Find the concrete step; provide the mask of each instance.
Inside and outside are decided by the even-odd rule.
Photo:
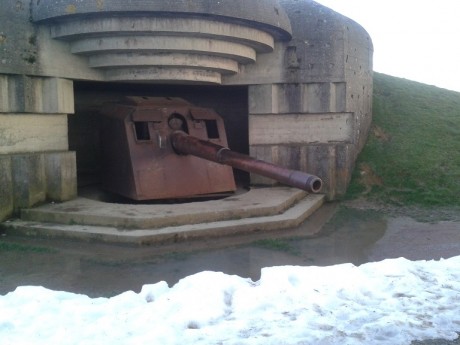
[[[257,216],[246,218],[224,220],[164,227],[153,229],[122,229],[111,226],[97,226],[73,224],[69,225],[23,220],[14,220],[0,224],[3,230],[9,235],[22,235],[46,237],[57,237],[82,240],[94,240],[108,242],[139,244],[146,244],[176,242],[206,237],[224,236],[261,231],[269,231],[295,227],[299,225],[321,206],[324,201],[324,195],[311,195],[304,196],[301,200],[287,208],[283,212],[278,214]],[[201,210],[205,212],[205,206]]]
[[[121,229],[150,229],[203,223],[245,218],[269,216],[282,213],[308,194],[298,189],[286,187],[274,187],[272,188],[255,188],[229,197],[216,200],[201,201],[178,204],[126,204],[106,202],[82,197],[63,203],[49,204],[34,208],[21,210],[21,220],[70,225],[88,225],[113,227]]]

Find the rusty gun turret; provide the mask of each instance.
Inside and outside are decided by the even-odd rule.
[[[181,99],[176,98],[144,97],[127,97],[116,103],[106,104],[99,112],[104,115],[101,124],[102,161],[101,168],[103,187],[107,190],[135,200],[143,200],[193,198],[205,196],[226,195],[237,190],[232,167],[274,179],[282,183],[314,193],[319,192],[323,183],[320,178],[303,172],[288,169],[229,150],[223,120],[214,110],[195,106]]]

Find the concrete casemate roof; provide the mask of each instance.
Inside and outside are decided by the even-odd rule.
[[[167,1],[161,0],[45,0],[33,1],[32,20],[36,22],[73,18],[77,16],[138,15],[153,15],[157,14],[175,16],[197,16],[249,25],[271,33],[276,39],[287,40],[291,39],[291,25],[288,17],[277,0],[173,0]]]

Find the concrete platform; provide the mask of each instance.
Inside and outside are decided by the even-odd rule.
[[[301,223],[324,203],[324,195],[308,194],[297,189],[285,187],[274,187],[272,188],[254,188],[249,191],[218,200],[213,200],[176,204],[125,204],[105,202],[82,197],[64,203],[44,205],[40,207],[22,210],[21,218],[0,224],[1,228],[9,234],[16,234],[45,237],[60,237],[84,240],[97,240],[105,242],[113,242],[139,244],[145,244],[183,241],[203,237],[223,236],[241,233],[276,230],[295,227]]]

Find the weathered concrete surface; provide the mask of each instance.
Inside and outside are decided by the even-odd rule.
[[[354,116],[350,113],[327,113],[325,114],[312,114],[308,116],[301,114],[294,114],[272,115],[268,116],[260,115],[251,115],[249,119],[249,130],[251,134],[250,141],[250,145],[281,145],[319,143],[327,144],[333,142],[351,143],[353,136],[353,127],[349,125],[351,124]]]
[[[78,21],[62,22],[50,28],[55,39],[69,41],[71,54],[88,56],[88,63],[90,67],[103,70],[106,80],[141,80],[173,82],[185,81],[213,83],[221,84],[221,74],[238,73],[237,65],[255,62],[257,52],[273,51],[274,37],[263,31],[233,23],[224,23],[209,19],[183,18],[183,14],[175,18],[138,17],[140,16],[128,17],[103,18],[97,17]]]
[[[85,54],[92,55],[109,52],[127,52],[134,54],[137,52],[143,53],[154,52],[166,52],[170,51],[187,52],[198,54],[202,53],[230,58],[243,63],[254,62],[256,57],[256,51],[251,47],[236,43],[206,38],[166,37],[146,37],[142,35],[129,35],[131,36],[80,39],[71,45],[71,52],[75,54]]]
[[[0,155],[0,222],[10,217],[15,213],[18,214],[20,209],[31,207],[44,202],[45,200],[52,201],[63,201],[75,198],[77,193],[76,184],[76,175],[75,152],[63,151],[65,152],[43,152]]]
[[[35,113],[58,114],[74,113],[73,81],[59,78],[38,77],[34,77],[22,75],[0,75],[0,112],[7,113]]]
[[[305,198],[278,213],[273,210],[265,210],[268,215],[263,215],[247,218],[246,202],[232,202],[232,211],[233,215],[231,219],[226,219],[225,211],[221,213],[221,220],[210,221],[206,219],[204,223],[193,223],[186,221],[186,225],[169,226],[151,229],[147,228],[121,229],[119,227],[95,225],[67,225],[55,223],[41,223],[36,221],[14,220],[0,225],[7,234],[14,235],[21,235],[45,237],[69,238],[87,241],[91,240],[107,242],[129,243],[138,244],[170,243],[203,238],[221,237],[243,233],[272,231],[297,226],[307,218],[323,204],[324,195],[307,195]],[[197,215],[194,210],[196,203],[181,205],[183,218],[193,218]],[[225,199],[218,201],[214,201],[206,205],[208,212],[219,211],[219,207],[227,208]],[[255,200],[260,202],[260,208],[265,208],[264,203],[268,200],[259,196]],[[179,208],[169,205],[170,210],[174,212]],[[276,195],[280,195],[279,191],[275,191]],[[112,213],[117,213],[114,207]]]
[[[11,158],[8,156],[0,155],[0,218],[0,222],[1,222],[11,216],[13,212],[13,189],[11,169]]]
[[[71,41],[78,38],[76,36],[91,36],[96,34],[103,37],[109,37],[112,33],[116,38],[119,33],[129,34],[129,37],[142,33],[147,34],[153,32],[163,35],[172,35],[168,38],[180,37],[185,33],[193,34],[195,38],[203,37],[224,41],[229,40],[250,46],[261,52],[272,52],[274,43],[274,37],[270,34],[264,31],[233,23],[214,21],[205,18],[189,17],[183,17],[183,13],[179,14],[175,17],[167,16],[144,15],[128,16],[126,11],[125,16],[111,17],[101,17],[101,11],[98,12],[99,17],[90,17],[62,22],[53,23],[51,27],[51,33],[52,37]]]
[[[30,17],[30,1],[3,1],[0,10],[0,21],[1,25],[0,36],[0,73],[10,74],[33,74],[38,72],[37,58],[38,54],[37,37],[36,27],[29,21]]]
[[[11,163],[14,203],[14,209],[17,213],[19,209],[33,206],[46,200],[46,181],[44,157],[43,154],[24,154],[20,155],[11,155]]]
[[[105,76],[105,80],[111,81],[146,82],[154,80],[157,82],[171,83],[172,81],[186,83],[221,84],[221,74],[215,71],[204,70],[199,70],[192,68],[175,68],[153,67],[148,67],[136,68],[124,67],[106,71]]]
[[[74,55],[70,54],[68,44],[56,41],[51,39],[49,28],[36,26],[30,21],[32,1],[3,1],[0,10],[0,73],[9,75],[48,76],[71,78],[83,78],[100,79],[102,78],[99,72],[88,67],[85,59]]]
[[[106,202],[83,197],[60,204],[50,204],[35,208],[22,210],[21,218],[26,220],[64,224],[74,224],[118,227],[124,229],[139,229],[168,227],[178,225],[196,224],[234,219],[268,216],[282,213],[294,204],[306,196],[305,192],[296,189],[284,187],[272,188],[251,189],[251,191],[219,200],[215,200],[176,204],[157,204],[149,205]]]
[[[68,130],[67,123],[67,115],[61,115],[23,114],[0,114],[0,154],[9,154],[29,152],[29,153],[36,152],[66,150],[68,149],[68,139],[67,134]]]
[[[76,196],[76,176],[75,153],[63,152],[68,150],[68,122],[67,113],[74,113],[74,106],[73,81],[65,79],[50,77],[40,77],[8,74],[0,76],[0,153],[3,162],[10,162],[0,165],[0,171],[2,191],[0,206],[0,220],[3,220],[24,207],[30,207],[47,200],[64,201]]]
[[[238,72],[238,62],[229,58],[209,55],[201,55],[189,53],[172,53],[150,54],[141,54],[133,56],[131,53],[108,53],[104,54],[92,55],[88,57],[90,66],[96,68],[101,68],[125,66],[150,66],[148,65],[175,67],[204,68],[211,71],[215,71],[221,74],[230,74]],[[106,77],[109,78],[109,76],[106,72]]]
[[[46,195],[48,200],[52,201],[61,202],[73,199],[77,197],[77,177],[75,152],[52,152],[44,154],[45,164],[46,186]]]
[[[0,9],[2,27],[0,39],[0,74],[48,75],[72,79],[101,80],[116,80],[116,75],[122,80],[180,81],[180,74],[152,72],[152,67],[163,68],[162,55],[169,52],[175,56],[166,65],[174,65],[176,69],[181,67],[198,69],[208,77],[201,80],[198,73],[192,79],[189,72],[185,81],[193,82],[220,83],[220,78],[210,78],[209,74],[214,68],[215,62],[210,64],[204,62],[202,57],[233,55],[232,61],[253,61],[257,52],[273,51],[274,40],[286,40],[290,38],[290,21],[276,0],[264,1],[193,1],[176,1],[172,2],[158,1],[80,1],[59,0],[51,2],[9,2]],[[93,35],[119,42],[108,46],[110,54],[103,53],[97,45],[91,48],[91,39]],[[78,56],[70,51],[78,53],[102,53],[97,57]],[[135,54],[134,60],[122,59],[118,54]],[[132,37],[129,46],[122,47],[128,32]],[[200,43],[200,39],[213,41],[212,45]],[[233,68],[224,70],[225,74],[238,72]],[[143,47],[137,43],[146,39],[147,47]],[[115,74],[115,69],[125,68],[123,73]],[[198,55],[184,59],[182,54]],[[105,60],[104,66],[100,66],[99,60]],[[149,43],[156,38],[153,46]],[[196,59],[203,60],[196,64]],[[145,56],[152,57],[146,61]]]
[[[36,25],[27,24],[33,33],[25,37],[17,34],[18,24],[10,31],[5,32],[5,37],[32,42],[33,58],[26,59],[29,74],[44,74],[76,79],[129,81],[184,82],[221,84],[221,74],[238,73],[235,67],[222,69],[222,62],[216,67],[216,61],[211,61],[208,57],[215,57],[242,64],[253,62],[257,53],[265,53],[273,50],[275,40],[290,40],[290,22],[277,0],[263,1],[232,0],[218,1],[176,1],[172,2],[135,0],[130,2],[115,0],[103,2],[59,0],[51,3],[46,1],[34,2],[20,6],[21,10],[31,15],[31,19]],[[7,7],[2,11],[8,16],[18,16],[18,7]],[[20,65],[11,66],[9,73],[23,73]],[[61,62],[69,55],[70,67]],[[171,56],[165,64],[164,54]],[[125,59],[128,54],[134,59]],[[6,52],[6,62],[10,55]]]
[[[277,42],[273,53],[259,55],[257,64],[242,66],[239,74],[225,77],[224,84],[265,84],[296,83],[332,82],[345,82],[347,77],[357,78],[360,82],[364,81],[369,82],[372,76],[372,61],[373,47],[371,39],[367,32],[358,24],[350,19],[312,0],[280,0],[280,5],[286,12],[291,23],[293,39],[288,42]]]
[[[173,14],[185,14],[191,16],[209,15],[210,14],[218,18],[225,17],[227,21],[255,23],[262,28],[268,31],[272,31],[282,38],[289,38],[290,26],[289,20],[277,1],[273,0],[258,1],[256,0],[222,0],[218,1],[196,0],[192,2],[185,0],[177,0],[173,2],[168,2],[161,0],[132,0],[128,2],[124,0],[101,1],[81,0],[77,3],[71,0],[58,0],[51,2],[43,1],[35,3],[32,12],[32,20],[37,21],[66,17],[76,14],[99,14],[104,13],[111,14],[123,12],[123,13],[146,14],[150,15],[157,13],[163,16]]]
[[[249,109],[250,114],[278,114],[301,113],[316,113],[345,112],[347,108],[345,99],[346,91],[346,82],[338,82],[306,83],[252,85],[250,88]]]
[[[65,79],[42,77],[33,77],[22,75],[0,75],[0,154],[23,153],[32,152],[68,150],[68,127],[66,114],[74,112],[73,82]]]
[[[293,1],[279,1],[291,20],[293,39],[288,42],[277,42],[273,53],[260,55],[256,64],[244,66],[239,74],[224,77],[223,83],[249,83],[249,132],[250,152],[261,159],[276,163],[283,162],[292,168],[298,167],[321,177],[325,185],[324,191],[331,200],[344,194],[350,179],[356,157],[365,142],[372,117],[372,43],[368,34],[361,26],[349,19],[311,0]],[[267,179],[252,175],[251,182],[258,184],[271,183]],[[336,116],[335,120],[327,125],[330,116]]]

